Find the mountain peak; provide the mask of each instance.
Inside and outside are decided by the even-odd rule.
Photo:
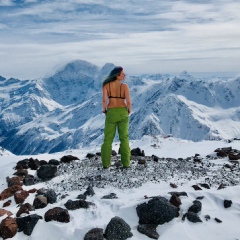
[[[194,77],[191,75],[185,70],[183,71],[182,71],[178,77],[178,79],[188,80],[192,80],[190,81],[194,80]]]
[[[75,60],[67,64],[61,69],[57,72],[59,73],[61,72],[82,73],[88,74],[91,73],[95,73],[99,70],[98,66],[95,65],[91,63],[84,60]]]
[[[3,81],[7,79],[1,76],[0,77],[0,81]]]

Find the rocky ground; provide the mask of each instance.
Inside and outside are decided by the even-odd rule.
[[[30,158],[18,161],[7,179],[7,187],[0,195],[0,200],[4,204],[0,210],[1,221],[0,226],[0,236],[4,239],[14,237],[18,232],[22,232],[26,235],[30,236],[39,220],[47,222],[55,221],[65,223],[71,222],[71,211],[92,208],[97,209],[96,203],[85,200],[95,195],[93,187],[100,188],[107,188],[124,189],[137,188],[148,182],[158,183],[165,182],[173,188],[186,184],[193,183],[192,188],[196,190],[215,188],[220,189],[230,186],[240,185],[240,151],[230,147],[216,149],[214,153],[203,157],[198,154],[185,158],[161,158],[155,155],[145,156],[144,151],[138,148],[131,150],[131,166],[127,169],[122,167],[119,154],[112,152],[111,166],[107,169],[102,168],[100,153],[88,153],[84,159],[79,159],[75,156],[65,154],[60,160],[52,159],[48,161]],[[201,197],[196,198],[188,210],[183,211],[180,207],[182,203],[180,197],[188,196],[186,192],[170,191],[171,196],[169,200],[161,196],[150,196],[144,195],[144,199],[149,199],[147,203],[137,204],[136,211],[139,219],[137,228],[138,232],[151,238],[158,239],[159,235],[156,230],[157,226],[168,222],[176,218],[181,218],[184,222],[186,217],[192,223],[204,222],[199,215],[202,209]],[[111,219],[106,228],[92,228],[85,235],[84,240],[105,238],[109,240],[126,239],[133,236],[132,229],[122,218],[116,216]],[[85,189],[85,192],[71,199],[67,198],[68,194],[75,190],[81,191]],[[224,208],[230,208],[232,204],[236,204],[230,199],[223,199]],[[102,197],[102,199],[111,199],[118,198],[116,192]],[[207,214],[202,216],[207,222],[211,217]],[[37,187],[39,183],[47,187],[41,188]],[[221,219],[214,217],[215,221],[221,223]],[[17,213],[15,208],[10,207],[17,203]],[[9,207],[15,211],[8,211]],[[92,238],[92,236],[99,236],[99,238]],[[27,191],[24,186],[28,186]]]
[[[186,159],[164,158],[160,158],[156,156],[140,156],[132,155],[131,160],[131,167],[127,169],[123,169],[121,166],[120,156],[118,155],[112,156],[112,166],[108,169],[103,169],[101,163],[101,157],[96,154],[89,154],[88,158],[59,165],[57,173],[60,182],[50,181],[48,183],[49,188],[54,189],[56,192],[60,192],[85,189],[89,185],[96,187],[102,187],[111,186],[120,189],[139,187],[143,184],[150,181],[156,183],[161,181],[172,182],[177,185],[181,185],[194,179],[199,186],[210,187],[229,186],[239,185],[240,181],[240,169],[239,162],[235,160],[223,163],[223,156],[218,152],[214,153],[214,154],[203,157],[197,154]],[[231,151],[239,151],[233,149]]]

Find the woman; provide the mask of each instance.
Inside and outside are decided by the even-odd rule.
[[[111,164],[112,143],[117,129],[118,131],[120,142],[120,147],[121,161],[124,167],[126,168],[130,166],[130,150],[128,136],[129,115],[132,109],[132,106],[129,89],[128,85],[120,82],[125,79],[125,74],[122,67],[115,67],[110,73],[103,83],[102,92],[102,108],[103,112],[106,116],[104,132],[104,141],[101,148],[101,155],[103,168],[108,168]]]

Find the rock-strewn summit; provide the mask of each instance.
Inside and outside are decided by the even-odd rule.
[[[182,211],[182,204],[188,203],[188,193],[176,191],[177,186],[193,181],[198,184],[192,185],[192,191],[199,191],[214,188],[219,190],[240,184],[239,169],[240,151],[229,147],[215,149],[214,153],[202,158],[198,153],[185,159],[179,158],[162,158],[155,155],[145,156],[144,151],[139,148],[131,149],[131,167],[125,170],[121,164],[119,155],[113,150],[110,169],[102,169],[99,153],[89,153],[83,160],[71,155],[64,155],[61,159],[41,160],[31,158],[18,161],[15,167],[15,172],[8,174],[15,176],[6,178],[8,187],[0,193],[0,199],[3,203],[0,213],[0,236],[4,239],[14,237],[19,231],[30,237],[39,221],[49,222],[54,221],[64,224],[71,222],[72,211],[91,209],[92,214],[97,211],[99,201],[113,201],[118,199],[118,195],[122,189],[133,189],[139,187],[148,182],[158,183],[163,182],[168,183],[175,191],[166,192],[164,196],[157,195],[153,196],[143,195],[140,203],[136,204],[135,210],[139,220],[135,223],[138,232],[150,238],[159,239],[159,231],[155,230],[160,225],[164,225],[176,218],[183,222],[187,220],[195,224],[210,220],[211,216],[204,211],[205,216],[201,213],[204,208],[204,196],[199,196],[189,205],[188,210]],[[124,219],[124,217],[113,216],[104,229],[97,226],[85,233],[84,239],[125,239],[133,237],[132,228]],[[114,193],[100,197],[96,196],[95,190],[112,186]],[[236,202],[232,200],[228,198],[222,200],[222,208],[230,208]],[[14,214],[6,209],[13,204],[12,200],[19,205],[18,211]],[[70,192],[81,191],[72,199],[65,200]],[[226,220],[214,217],[216,224]],[[37,183],[41,183],[45,186],[36,190]],[[223,164],[218,161],[224,158],[228,163]],[[60,183],[56,178],[61,179]],[[174,179],[174,183],[170,182]]]

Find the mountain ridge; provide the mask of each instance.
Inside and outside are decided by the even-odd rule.
[[[104,116],[101,111],[101,85],[103,80],[115,66],[111,63],[106,63],[102,68],[83,60],[75,60],[62,67],[53,75],[45,78],[32,80],[6,79],[0,76],[0,146],[16,154],[27,154],[50,153],[88,146],[92,144],[100,144],[103,138]],[[130,139],[139,139],[145,135],[159,135],[169,134],[178,138],[195,141],[214,139],[228,139],[240,136],[240,109],[239,105],[240,99],[240,77],[228,80],[219,78],[207,79],[194,78],[184,70],[179,76],[164,74],[144,74],[136,76],[127,76],[126,81],[130,88],[133,105],[133,111],[130,117],[129,135]]]

